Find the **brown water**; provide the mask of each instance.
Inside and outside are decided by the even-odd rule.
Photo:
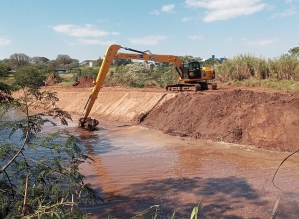
[[[298,199],[299,195],[298,174],[299,169],[297,160],[299,155],[295,155],[282,166],[275,179],[275,183],[282,191],[273,186],[272,179],[276,169],[280,163],[289,153],[271,152],[243,146],[223,143],[215,143],[171,136],[139,126],[108,126],[92,133],[76,129],[76,133],[85,141],[88,153],[95,161],[90,164],[83,164],[82,169],[83,174],[87,176],[87,182],[91,183],[98,190],[105,201],[94,206],[85,206],[86,211],[93,212],[95,218],[105,218],[109,216],[117,218],[128,218],[157,204],[164,219],[174,212],[181,218],[189,218],[193,207],[202,199],[202,204],[200,209],[199,218],[270,218],[272,210],[277,199],[281,196],[278,218],[299,218]]]

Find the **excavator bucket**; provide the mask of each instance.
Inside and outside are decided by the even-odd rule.
[[[80,127],[89,131],[93,131],[97,128],[96,127],[99,123],[99,121],[95,119],[93,119],[90,117],[86,118],[87,119],[80,118],[78,124],[79,122],[79,127]]]

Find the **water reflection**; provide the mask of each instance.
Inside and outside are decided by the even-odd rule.
[[[119,218],[128,218],[154,205],[159,205],[165,217],[175,212],[182,218],[188,218],[192,209],[203,198],[200,218],[269,218],[277,197],[282,197],[280,207],[279,218],[298,218],[299,212],[298,206],[299,202],[298,185],[294,182],[298,181],[297,157],[290,159],[277,175],[276,184],[283,189],[285,196],[271,184],[271,179],[276,169],[287,153],[280,153],[268,152],[248,147],[212,143],[165,135],[161,133],[141,127],[126,126],[122,127],[110,126],[101,128],[93,133],[77,128],[76,123],[70,123],[68,129],[82,140],[89,156],[94,160],[90,163],[86,163],[81,166],[82,172],[87,178],[87,183],[91,183],[104,199],[104,203],[99,203],[94,206],[82,206],[83,210],[94,213],[94,218],[106,218],[110,215]],[[0,128],[0,136],[7,134],[8,130]],[[49,126],[44,132],[50,132],[54,128]]]
[[[105,203],[95,206],[87,206],[86,208],[94,213],[96,218],[105,218],[109,215],[121,218],[128,218],[154,205],[159,205],[165,215],[170,215],[175,211],[183,218],[188,218],[193,207],[203,198],[203,203],[201,217],[206,218],[230,218],[269,218],[272,209],[278,197],[282,195],[271,183],[271,179],[276,168],[286,154],[280,153],[273,153],[240,146],[234,146],[227,144],[219,144],[197,141],[176,137],[171,137],[155,131],[140,127],[110,127],[99,132],[94,136],[83,136],[83,140],[88,142],[88,150],[95,162],[83,168],[92,177],[88,177],[89,182],[99,188],[104,196]],[[291,161],[287,168],[283,169],[277,180],[278,185],[283,186],[285,195],[292,194],[282,198],[280,216],[284,218],[297,218],[299,211],[296,207],[299,202],[297,197],[299,197],[297,185],[291,183],[295,178],[297,162]]]
[[[117,147],[115,147],[110,143],[110,139],[106,135],[107,129],[101,127],[96,130],[98,131],[90,132],[83,129],[77,129],[76,132],[79,138],[84,144],[87,154],[91,157],[92,161],[88,163],[81,165],[82,171],[87,178],[92,184],[94,189],[98,192],[104,203],[100,203],[94,206],[88,205],[81,207],[88,212],[98,213],[98,211],[105,212],[107,207],[107,203],[111,203],[117,195],[115,193],[118,189],[115,184],[111,183],[113,180],[107,167],[104,163],[100,155],[109,153],[109,152],[117,150]],[[99,185],[106,184],[105,190]]]

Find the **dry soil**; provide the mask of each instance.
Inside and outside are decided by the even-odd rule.
[[[299,126],[299,93],[294,93],[273,91],[260,88],[239,87],[218,85],[219,89],[199,92],[177,93],[171,93],[167,92],[163,89],[152,88],[142,89],[131,89],[115,87],[104,87],[100,92],[90,115],[97,119],[114,122],[123,122],[137,124],[159,130],[172,135],[188,136],[193,138],[234,143],[253,146],[272,150],[289,151],[294,151],[299,149],[299,135],[297,134]],[[81,113],[90,94],[92,87],[85,88],[50,86],[45,89],[56,91],[60,100],[58,106],[70,112],[77,116]]]

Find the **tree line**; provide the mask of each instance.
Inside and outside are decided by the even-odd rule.
[[[30,57],[27,55],[23,53],[15,53],[11,55],[10,56],[10,57],[3,60],[3,62],[8,64],[11,69],[15,69],[15,70],[25,65],[33,65],[38,68],[41,69],[49,68],[52,69],[71,69],[79,67],[81,65],[87,65],[90,61],[91,63],[92,61],[94,66],[100,66],[102,61],[102,59],[100,58],[96,60],[86,60],[81,63],[80,64],[78,59],[71,58],[69,55],[61,54],[57,55],[56,59],[52,60],[49,59],[45,57],[40,56]]]

